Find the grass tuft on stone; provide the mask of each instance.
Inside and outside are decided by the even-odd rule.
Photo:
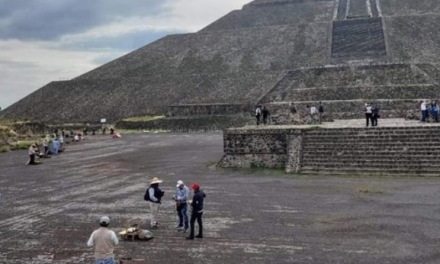
[[[163,119],[167,117],[163,116],[151,116],[133,117],[127,118],[122,121],[131,122],[148,122]]]

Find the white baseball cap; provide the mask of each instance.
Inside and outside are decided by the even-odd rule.
[[[180,180],[177,182],[177,186],[175,187],[181,187],[179,186],[184,185],[184,182]]]
[[[100,220],[100,224],[108,225],[110,222],[110,221],[109,217],[105,216],[103,216]]]

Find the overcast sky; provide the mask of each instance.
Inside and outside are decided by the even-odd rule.
[[[195,32],[206,26],[234,9],[238,9],[252,0],[0,0],[0,105],[3,109],[39,88],[52,81],[70,79],[95,68],[105,63],[169,34]]]

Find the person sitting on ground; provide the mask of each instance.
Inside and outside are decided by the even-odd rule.
[[[263,124],[266,125],[268,123],[267,120],[270,115],[270,113],[268,109],[267,110],[266,106],[263,106],[262,112],[263,120]]]
[[[121,134],[119,133],[115,133],[112,137],[112,138],[117,139],[122,138]]]
[[[38,165],[41,163],[36,162],[35,157],[36,159],[36,144],[33,144],[29,147],[28,152],[30,159],[27,164],[28,165]]]
[[[114,231],[108,229],[110,222],[109,217],[105,216],[100,219],[99,224],[100,224],[100,228],[94,231],[90,237],[87,243],[87,247],[95,247],[95,264],[115,264],[115,253],[114,255],[115,248],[119,243],[118,239]]]

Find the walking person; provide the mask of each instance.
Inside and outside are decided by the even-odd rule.
[[[176,193],[174,197],[174,199],[176,202],[176,208],[178,216],[179,221],[177,227],[178,231],[182,231],[186,233],[189,228],[188,214],[188,204],[187,204],[189,197],[189,189],[180,179],[177,183],[176,189]]]
[[[371,104],[370,103],[366,103],[365,106],[366,123],[366,125],[368,128],[371,120],[371,124],[373,125],[373,119],[372,121],[373,112],[373,108]]]
[[[378,119],[380,118],[379,111],[379,107],[377,105],[373,105],[372,108],[372,126],[378,126]]]
[[[161,203],[161,200],[164,195],[164,192],[159,188],[159,184],[163,182],[162,180],[158,180],[160,179],[156,177],[151,181],[150,186],[146,191],[144,198],[145,200],[149,202],[150,206],[150,210],[151,216],[150,222],[151,228],[155,229],[156,228],[158,227],[158,219],[159,207]]]
[[[94,231],[91,235],[87,243],[88,248],[94,246],[95,250],[95,264],[115,264],[115,253],[114,255],[115,248],[119,243],[118,239],[114,231],[107,229],[110,223],[110,219],[106,216],[105,216],[100,219],[99,225],[100,223],[100,228]]]
[[[324,107],[322,106],[322,102],[319,102],[318,110],[319,120],[320,125],[322,122],[322,118],[324,111]]]
[[[206,197],[205,193],[201,190],[200,189],[200,185],[196,183],[192,183],[190,187],[194,190],[194,195],[191,203],[192,209],[190,223],[190,236],[186,238],[193,241],[194,237],[199,238],[203,238],[203,227],[202,218],[203,212],[204,198]],[[197,236],[194,236],[195,230],[195,223],[196,219],[199,227],[199,232]]]
[[[257,106],[256,111],[255,109],[255,114],[257,123],[257,127],[260,123],[260,119],[262,114],[262,110],[261,110],[260,106]]]
[[[268,109],[267,110],[266,106],[263,106],[262,112],[263,120],[263,124],[266,125],[268,123],[267,120],[270,115],[270,113]]]

